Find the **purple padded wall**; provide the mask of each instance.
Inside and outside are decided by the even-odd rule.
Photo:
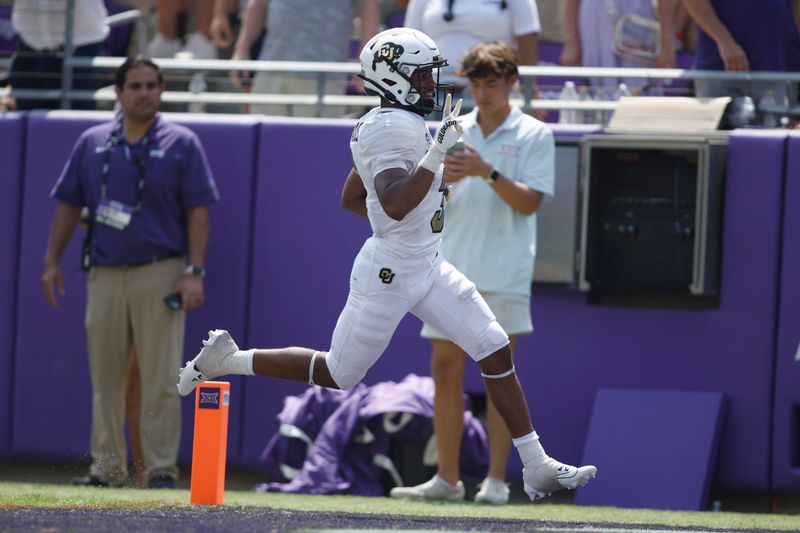
[[[24,187],[20,246],[17,314],[18,318],[15,351],[15,379],[12,454],[17,455],[75,458],[88,454],[91,396],[83,321],[85,304],[85,276],[79,266],[79,249],[82,232],[78,229],[61,261],[66,295],[60,296],[57,310],[50,309],[42,294],[41,283],[42,260],[55,205],[49,194],[70,153],[75,140],[83,130],[109,117],[106,113],[69,114],[58,119],[37,112],[28,114],[28,129],[26,137]]]
[[[621,507],[700,511],[706,508],[712,472],[718,446],[724,399],[722,393],[684,391],[600,389],[597,393],[591,417],[582,464],[598,465],[598,477],[585,487],[577,490],[575,500],[577,504]]]
[[[724,392],[729,400],[715,482],[717,489],[768,490],[768,430],[777,300],[780,215],[786,133],[743,131],[731,135],[725,205],[721,301],[719,309],[700,311],[622,308],[587,305],[583,294],[565,288],[535,287],[532,306],[537,331],[519,342],[516,366],[545,447],[552,455],[568,462],[580,461],[595,392],[600,387],[693,389]],[[306,345],[324,350],[346,297],[349,270],[360,245],[369,234],[368,222],[339,208],[340,189],[351,164],[348,141],[353,122],[344,120],[273,120],[256,127],[250,119],[198,117],[181,117],[202,136],[224,200],[212,210],[212,237],[206,307],[190,315],[185,356],[193,356],[208,328],[227,327],[242,346]],[[39,284],[41,261],[54,204],[47,195],[79,132],[109,115],[62,112],[31,116],[26,157],[20,261],[17,337],[12,453],[64,457],[84,456],[88,448],[90,396],[83,327],[84,277],[77,267],[77,237],[63,260],[69,293],[55,312],[46,307]],[[234,398],[228,457],[252,465],[271,434],[284,397],[302,391],[306,385],[250,378],[233,380]],[[429,344],[418,337],[419,321],[410,317],[403,322],[384,356],[364,381],[398,380],[410,372],[428,374]],[[253,232],[251,239],[251,160],[258,155]],[[467,390],[483,390],[473,364]],[[192,436],[185,416],[183,459]],[[513,453],[510,471],[518,476],[517,456]],[[794,259],[787,253],[784,283]],[[787,200],[787,226],[795,212]],[[252,266],[246,253],[252,240]],[[248,288],[248,267],[252,272],[252,283]]]
[[[17,309],[19,320],[17,330],[13,454],[71,458],[84,457],[88,454],[91,398],[83,320],[85,304],[85,276],[78,267],[79,236],[74,236],[62,261],[67,291],[55,311],[49,308],[40,293],[41,260],[55,204],[49,193],[78,135],[88,127],[111,117],[108,113],[53,112],[48,114],[31,113],[27,147],[19,290],[27,298],[21,298]],[[257,121],[246,117],[193,117],[186,115],[167,115],[168,119],[183,123],[197,132],[205,148],[223,200],[211,209],[211,240],[207,258],[206,305],[188,316],[184,358],[193,358],[209,328],[229,328],[234,335],[244,335],[250,238],[250,222],[253,167]],[[183,403],[184,409],[181,460],[187,463],[191,452],[193,407],[191,395]],[[240,412],[231,412],[228,449],[230,460],[235,461],[239,454]],[[231,379],[233,406],[237,405],[242,393],[241,378]]]
[[[25,114],[3,113],[0,116],[0,161],[2,161],[2,176],[0,180],[0,249],[4,251],[7,258],[0,269],[0,294],[4,295],[0,303],[0,373],[0,441],[0,458],[8,456],[11,448],[13,380],[13,353],[17,268],[17,259],[19,248],[19,235],[22,167],[22,154],[24,146]]]
[[[792,133],[789,137],[784,210],[780,306],[778,328],[777,360],[775,370],[774,438],[773,442],[772,491],[800,491],[800,298],[800,279],[797,274],[800,270],[800,134]]]
[[[349,275],[353,260],[364,241],[371,234],[368,221],[340,208],[341,189],[352,164],[348,138],[356,122],[347,120],[292,120],[268,119],[263,124],[260,138],[253,257],[252,299],[249,316],[249,337],[246,344],[251,347],[278,347],[296,345],[325,350],[329,347],[331,334],[348,293]],[[246,386],[243,460],[251,464],[256,462],[268,439],[275,431],[274,419],[283,406],[283,397],[301,393],[307,385],[251,377]],[[383,357],[370,371],[364,381],[367,385],[387,380],[399,381],[410,372],[429,375],[429,345],[419,337],[420,321],[410,316],[404,319]]]
[[[614,307],[586,304],[586,296],[569,289],[534,287],[532,306],[536,330],[517,353],[517,368],[545,450],[562,461],[580,461],[596,389],[602,388],[674,389],[723,392],[729,401],[714,480],[716,488],[731,490],[768,490],[769,427],[774,331],[776,316],[780,213],[786,133],[741,130],[731,133],[723,226],[723,248],[720,308],[712,310],[675,310]]]

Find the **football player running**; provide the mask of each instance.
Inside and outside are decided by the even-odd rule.
[[[198,383],[227,374],[258,375],[348,390],[357,384],[383,353],[401,319],[410,312],[448,336],[478,363],[488,392],[507,425],[523,463],[524,490],[533,501],[562,489],[582,486],[597,474],[594,466],[575,467],[557,462],[546,454],[533,427],[524,396],[513,365],[508,338],[472,282],[439,255],[447,191],[442,174],[442,158],[462,134],[459,122],[460,100],[452,106],[449,93],[442,104],[438,104],[445,91],[437,82],[439,68],[447,64],[433,41],[426,34],[410,28],[395,28],[379,33],[368,42],[360,54],[361,74],[367,92],[381,97],[381,105],[368,112],[354,128],[350,143],[354,164],[342,191],[342,207],[369,219],[373,232],[355,259],[350,278],[350,293],[333,333],[328,352],[298,347],[240,350],[226,330],[212,330],[198,355],[179,372],[179,394],[188,395]],[[443,120],[432,138],[423,118],[435,110],[443,112]]]

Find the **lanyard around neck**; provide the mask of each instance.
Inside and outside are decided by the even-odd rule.
[[[131,160],[131,152],[128,144],[124,139],[122,132],[122,121],[117,123],[106,144],[101,179],[101,199],[106,198],[108,188],[110,155],[112,151],[117,145],[122,144],[126,154],[127,159]],[[150,132],[148,132],[142,140],[141,153],[132,155],[138,171],[139,177],[137,187],[137,197],[134,211],[140,211],[145,180],[146,168],[146,163],[145,156],[147,153],[147,147],[149,142]]]

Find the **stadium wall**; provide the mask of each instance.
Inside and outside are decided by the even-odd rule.
[[[534,334],[519,341],[516,365],[545,446],[562,460],[580,461],[596,391],[600,388],[715,391],[725,393],[728,403],[713,488],[728,490],[797,490],[797,364],[795,360],[799,303],[783,297],[797,282],[787,273],[798,270],[798,203],[797,156],[786,158],[788,145],[796,155],[800,140],[783,132],[740,131],[731,133],[725,201],[721,306],[711,310],[667,310],[589,305],[584,294],[565,287],[535,286],[533,300]],[[227,328],[242,346],[307,345],[325,349],[346,296],[350,265],[369,230],[367,222],[339,208],[341,185],[351,165],[348,142],[353,120],[286,119],[176,114],[168,117],[197,131],[205,147],[223,200],[212,208],[212,236],[209,248],[206,305],[188,316],[185,358],[193,357],[208,329]],[[19,298],[2,300],[13,312],[0,313],[0,326],[13,357],[0,357],[0,376],[12,376],[8,403],[0,404],[0,453],[14,457],[85,459],[88,448],[91,402],[83,325],[85,275],[78,268],[79,238],[74,238],[63,260],[68,293],[55,311],[48,307],[40,291],[41,264],[54,204],[48,194],[81,130],[111,117],[101,112],[36,112],[26,115],[0,114],[0,151],[3,155],[3,185],[22,191],[21,214],[16,216],[13,201],[1,215],[11,219],[0,239],[21,242],[19,255],[10,254],[0,284],[18,287]],[[230,379],[233,391],[228,456],[230,465],[256,466],[260,452],[276,428],[274,420],[286,395],[302,393],[306,385],[238,377]],[[367,384],[401,379],[408,373],[429,374],[430,345],[419,338],[419,320],[407,316],[386,353],[365,379]],[[184,402],[181,461],[189,463],[192,425],[191,401]],[[467,379],[467,390],[483,391],[474,364]],[[553,125],[557,137],[576,135],[569,128]],[[510,472],[516,478],[519,471],[512,461]]]

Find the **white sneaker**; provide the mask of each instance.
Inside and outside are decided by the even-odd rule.
[[[500,505],[508,503],[510,492],[508,485],[503,481],[496,478],[487,477],[481,484],[479,490],[475,496],[474,501],[480,503],[488,503]]]
[[[196,59],[217,59],[218,57],[216,46],[200,32],[193,32],[188,38],[185,45],[181,51],[184,57]]]
[[[395,498],[422,500],[463,501],[465,492],[463,483],[459,480],[455,486],[448,483],[442,479],[436,474],[432,479],[422,484],[411,487],[396,487],[390,490],[390,497]]]
[[[588,481],[596,476],[597,468],[591,465],[576,467],[559,462],[547,456],[542,462],[531,468],[523,468],[524,489],[532,501],[544,498],[555,492],[566,488],[572,490],[579,486],[587,485]]]
[[[230,373],[226,368],[226,363],[239,348],[226,330],[214,330],[209,332],[209,339],[203,341],[204,346],[193,360],[186,363],[179,373],[178,391],[181,396],[186,396],[199,384],[210,379]]]
[[[176,39],[168,39],[162,33],[157,33],[150,42],[147,47],[147,55],[152,58],[172,58],[181,50],[181,43]]]

